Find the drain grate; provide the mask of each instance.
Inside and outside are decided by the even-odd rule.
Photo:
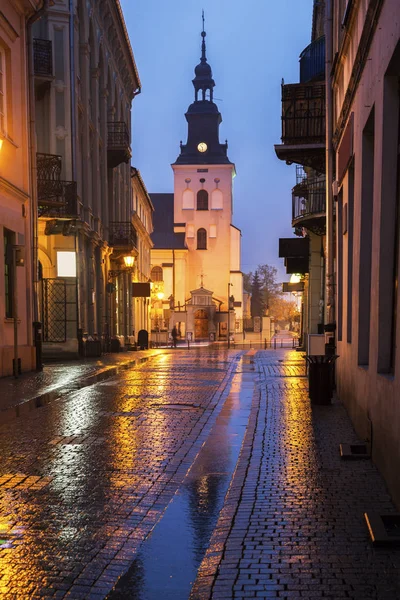
[[[165,403],[166,404],[152,404],[151,407],[156,409],[163,410],[196,410],[200,408],[200,404],[188,403],[173,403],[169,404]]]
[[[371,458],[369,448],[367,444],[349,444],[343,443],[339,445],[340,451],[340,455],[342,459],[346,460],[369,459]]]
[[[364,516],[373,545],[382,546],[387,546],[400,545],[400,514],[397,513],[380,515],[376,513],[364,513]]]

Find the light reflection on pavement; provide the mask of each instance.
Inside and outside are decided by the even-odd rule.
[[[238,353],[205,348],[197,351],[161,353],[143,365],[127,371],[116,378],[84,388],[30,414],[0,427],[0,450],[2,458],[0,476],[0,538],[5,541],[0,547],[0,594],[2,598],[32,598],[40,594],[85,598],[92,592],[104,597],[130,565],[142,542],[158,521],[181,483],[208,434],[222,403],[222,395],[231,378],[231,371],[236,365],[235,357]]]

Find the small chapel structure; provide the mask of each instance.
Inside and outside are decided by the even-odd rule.
[[[232,224],[233,206],[233,180],[236,174],[234,165],[229,159],[227,153],[228,145],[219,141],[219,128],[222,118],[218,108],[213,99],[214,82],[211,68],[207,61],[204,25],[203,19],[203,25],[200,63],[195,67],[194,88],[194,101],[189,107],[185,115],[188,125],[188,134],[186,144],[181,143],[179,156],[172,165],[174,176],[174,193],[160,193],[150,194],[155,210],[154,214],[152,239],[154,246],[151,251],[152,309],[152,331],[170,331],[175,324],[182,337],[191,340],[222,340],[241,331],[243,303],[243,280],[241,268],[241,231]]]

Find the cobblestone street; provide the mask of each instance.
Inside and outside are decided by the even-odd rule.
[[[94,367],[85,373],[86,387],[65,391],[47,405],[10,419],[0,427],[0,594],[2,598],[130,598],[150,600],[144,587],[137,586],[134,593],[112,592],[121,576],[127,576],[142,549],[168,520],[168,512],[190,478],[196,481],[197,496],[191,498],[191,511],[200,515],[191,522],[200,545],[190,549],[179,547],[179,502],[169,548],[184,571],[188,553],[193,555],[192,562],[199,571],[190,594],[192,600],[235,598],[351,598],[359,600],[400,600],[400,549],[373,548],[362,514],[372,510],[380,513],[396,511],[381,478],[371,461],[341,461],[338,444],[357,441],[345,410],[337,400],[330,406],[309,406],[303,356],[293,350],[259,351],[255,356],[232,350],[199,349],[155,352],[145,361],[114,373],[99,382],[87,378],[95,373]],[[202,501],[214,506],[215,522],[201,523]],[[181,598],[177,594],[156,585],[152,598]],[[226,476],[226,490],[219,500],[213,480]],[[236,429],[220,434],[219,430],[237,412]],[[4,380],[2,395],[23,384]],[[234,462],[231,475],[221,458],[230,455]],[[47,374],[46,382],[57,387]],[[27,385],[33,398],[34,386]]]

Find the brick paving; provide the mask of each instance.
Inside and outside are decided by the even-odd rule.
[[[12,377],[0,378],[0,422],[11,420],[16,416],[24,415],[34,408],[34,401],[40,399],[47,403],[56,399],[68,393],[73,389],[78,389],[95,382],[97,378],[111,376],[119,369],[129,368],[158,354],[156,350],[129,352],[106,354],[99,358],[84,358],[66,363],[54,362],[46,363],[42,371],[36,372],[23,373],[17,378]]]
[[[157,351],[147,363],[119,371],[119,375],[76,391],[73,384],[51,404],[0,426],[0,598],[10,599],[53,598],[105,598],[123,573],[129,569],[143,542],[160,519],[203,444],[229,392],[238,353],[203,348],[192,352]],[[341,461],[338,444],[358,441],[343,406],[336,398],[332,406],[310,406],[302,354],[290,350],[260,351],[243,362],[243,370],[254,369],[255,391],[240,457],[220,516],[191,593],[191,600],[250,598],[400,600],[400,549],[373,548],[362,513],[369,511],[384,513],[396,511],[380,476],[371,461]],[[75,383],[113,365],[111,358],[104,364],[74,365]],[[25,388],[33,393],[66,384],[57,377],[57,370]],[[25,385],[22,381],[7,384],[21,391]],[[60,376],[65,376],[65,368],[57,367]],[[126,358],[120,355],[121,366]]]
[[[5,599],[64,598],[104,598],[132,563],[142,543],[160,519],[208,435],[229,390],[237,352],[204,350],[189,353],[161,351],[148,362],[122,372],[118,376],[70,393],[22,418],[18,418],[0,427],[0,597]]]
[[[251,415],[237,468],[209,548],[202,562],[191,595],[191,600],[247,598],[284,598],[289,599],[320,598],[368,600],[400,600],[400,549],[372,547],[363,516],[364,512],[390,513],[395,511],[382,479],[371,461],[341,461],[339,453],[339,443],[353,443],[357,440],[343,405],[336,398],[331,406],[310,406],[300,353],[260,351],[255,360],[259,387],[254,395]]]

